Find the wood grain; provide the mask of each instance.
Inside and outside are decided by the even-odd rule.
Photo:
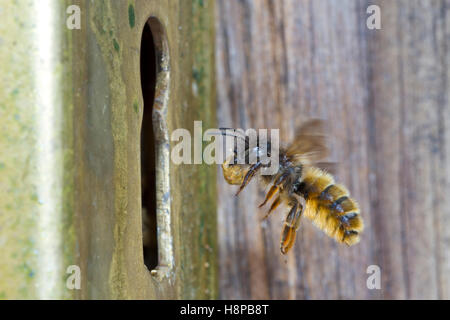
[[[221,299],[407,299],[411,298],[450,299],[450,206],[446,195],[450,192],[450,121],[448,90],[450,18],[450,1],[302,1],[217,0],[216,9],[216,37],[217,117],[220,126],[243,128],[279,128],[283,140],[291,139],[297,126],[310,117],[320,117],[330,120],[329,131],[332,137],[331,160],[338,162],[336,179],[345,184],[360,204],[366,225],[360,244],[349,248],[335,243],[304,219],[294,249],[285,257],[279,253],[279,239],[284,213],[281,209],[265,223],[259,222],[264,213],[256,207],[263,197],[262,191],[253,181],[238,198],[234,197],[235,187],[227,185],[219,171],[218,178],[218,212]],[[369,30],[366,26],[367,8],[372,3],[381,7],[381,30]],[[366,285],[368,265],[378,265],[381,269],[381,290],[369,290]]]

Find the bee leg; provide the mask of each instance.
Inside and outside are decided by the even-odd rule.
[[[281,199],[279,195],[274,201],[271,206],[269,210],[265,216],[264,216],[262,220],[264,220],[268,218],[272,211],[276,209],[278,207],[281,202]]]
[[[259,205],[259,209],[260,208],[266,204],[268,200],[270,200],[275,193],[279,190],[278,186],[274,185],[273,184],[269,191],[266,195],[264,202]]]
[[[250,181],[256,173],[260,168],[262,164],[261,162],[257,162],[257,163],[251,166],[248,171],[244,178],[244,179],[237,193],[236,192],[236,196],[241,192]]]
[[[272,186],[269,191],[266,195],[265,199],[263,203],[259,205],[260,208],[266,204],[268,200],[270,200],[275,193],[279,190],[279,185],[287,178],[288,174],[282,174],[275,182]]]
[[[286,218],[283,229],[281,238],[280,249],[282,254],[286,254],[290,249],[294,245],[296,237],[296,232],[299,226],[301,216],[303,207],[296,199],[293,205]]]

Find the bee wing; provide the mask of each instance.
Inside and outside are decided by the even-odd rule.
[[[324,162],[320,161],[322,162],[316,162],[314,165],[318,168],[324,171],[333,175],[336,175],[337,171],[337,163],[335,162]]]
[[[322,135],[322,136],[326,135],[326,121],[322,119],[316,119],[318,118],[314,119],[311,119],[302,124],[296,131],[296,135]]]
[[[295,162],[301,162],[314,163],[328,156],[329,151],[327,147],[327,136],[325,133],[325,121],[320,119],[313,119],[300,126],[292,143],[288,147],[286,153],[291,160]]]

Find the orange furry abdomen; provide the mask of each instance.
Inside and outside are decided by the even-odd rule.
[[[304,215],[313,222],[316,226],[338,242],[346,244],[350,246],[359,242],[359,234],[363,231],[364,227],[363,221],[360,215],[359,207],[356,201],[350,198],[348,190],[342,185],[335,184],[333,177],[329,174],[317,168],[311,167],[307,168],[302,178],[301,189],[306,201]]]

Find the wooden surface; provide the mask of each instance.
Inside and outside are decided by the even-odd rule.
[[[176,165],[170,162],[170,133],[179,127],[193,131],[194,120],[202,120],[204,128],[216,127],[214,45],[214,1],[156,0],[86,0],[42,1],[0,1],[0,187],[0,299],[211,299],[218,298],[216,234],[216,171],[214,165]],[[158,267],[148,269],[144,263],[142,225],[143,209],[157,219]],[[141,144],[141,128],[144,121],[144,144],[153,139],[146,129],[154,118],[156,166],[145,158],[141,165],[140,155],[147,150]],[[79,6],[80,14],[80,30],[65,27],[72,5]],[[145,198],[152,198],[145,192],[150,182],[155,184],[157,204],[152,206]],[[152,38],[142,34],[145,25],[151,21]],[[78,275],[81,283],[78,291],[72,288]],[[150,174],[153,165],[156,174]],[[144,201],[140,195],[144,188]]]
[[[87,13],[85,24],[74,37],[73,52],[77,72],[74,80],[75,170],[75,236],[79,256],[76,262],[84,273],[78,298],[87,299],[178,299],[209,299],[217,297],[216,232],[215,169],[207,166],[171,165],[169,154],[171,145],[169,133],[178,128],[192,128],[200,113],[205,127],[215,127],[215,111],[214,62],[214,3],[160,0],[110,1],[79,1],[83,11]],[[146,201],[141,202],[141,127],[144,115],[143,109],[153,107],[153,125],[156,138],[156,168],[158,251],[158,270],[149,270],[144,264],[142,234],[142,204],[149,205]],[[151,40],[141,35],[150,17],[156,17],[158,23],[152,32],[158,60],[154,103],[149,95],[153,82],[140,77],[142,59],[155,59],[154,55],[143,56],[147,50],[140,51],[142,42]],[[142,68],[148,77],[153,72]]]
[[[262,190],[253,181],[238,198],[234,197],[236,186],[227,185],[220,171],[218,175],[220,298],[297,299],[381,299],[420,298],[431,299],[450,298],[450,208],[448,199],[450,175],[450,107],[448,101],[449,40],[450,32],[450,1],[284,1],[218,0],[216,7],[217,118],[220,126],[244,128],[281,128],[281,139],[292,139],[295,127],[310,117],[320,117],[331,120],[329,130],[332,136],[331,160],[338,162],[336,179],[345,184],[360,204],[366,227],[359,244],[350,248],[337,244],[304,219],[294,249],[285,257],[280,254],[279,241],[284,211],[279,209],[266,223],[259,222],[264,213],[256,207],[263,198]],[[381,30],[369,30],[366,26],[368,4],[378,4],[381,8]],[[381,290],[369,290],[366,285],[368,265],[378,265],[381,269]]]
[[[156,168],[158,251],[158,268],[150,270],[144,265],[142,231],[142,205],[149,207],[147,202],[141,199],[142,178],[140,157],[142,120],[148,125],[148,117],[144,117],[144,108],[152,114],[160,128],[167,127],[167,133],[179,128],[191,128],[200,113],[206,127],[215,126],[215,111],[214,62],[213,21],[214,3],[160,0],[114,1],[95,1],[77,0],[83,14],[81,30],[73,31],[66,64],[72,66],[69,82],[73,98],[64,102],[74,104],[69,118],[73,124],[73,147],[67,157],[75,163],[72,171],[63,172],[74,185],[74,190],[69,190],[67,197],[73,201],[73,209],[70,213],[72,248],[66,240],[63,248],[73,256],[69,263],[79,265],[81,272],[81,289],[75,291],[74,297],[84,299],[209,299],[217,297],[216,233],[215,198],[215,169],[207,166],[176,166],[171,164],[169,156],[169,137],[156,130]],[[141,35],[150,16],[159,21],[151,32],[158,57],[156,83],[146,79],[153,72],[142,68],[147,77],[140,78],[142,60],[156,58],[146,50],[141,51],[142,42],[152,40]],[[155,85],[155,102],[149,95]],[[59,278],[65,287],[65,275]],[[48,264],[40,254],[39,259]],[[191,201],[195,195],[198,201]]]

